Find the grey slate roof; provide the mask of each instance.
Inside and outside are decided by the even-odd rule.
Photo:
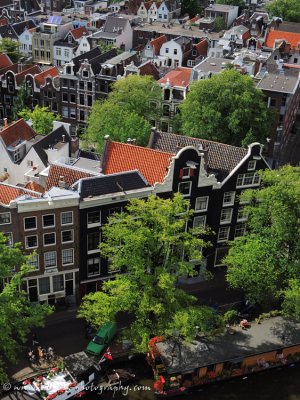
[[[28,21],[17,22],[19,23],[14,23],[12,26],[16,34],[19,36],[24,32],[25,28],[30,29],[35,28],[36,26],[33,20],[26,20]]]
[[[91,196],[99,196],[108,194],[124,192],[133,190],[142,189],[150,186],[143,176],[141,175],[139,171],[128,171],[119,173],[94,177],[81,179],[78,188],[79,193],[81,198],[85,198]]]
[[[208,173],[216,173],[218,180],[223,180],[247,154],[247,149],[198,138],[195,138],[168,133],[165,133],[156,131],[153,134],[151,142],[148,147],[166,152],[177,153],[180,148],[187,146],[193,146],[202,145],[203,149],[208,149]]]
[[[65,128],[61,126],[56,129],[47,135],[32,146],[35,150],[46,167],[48,164],[48,158],[47,154],[45,150],[57,144],[58,143],[63,141],[63,135],[65,136],[64,140],[67,142],[71,142],[71,139]]]
[[[112,33],[117,33],[124,30],[128,21],[127,19],[123,18],[116,17],[112,16],[108,16],[105,23],[103,30],[103,32]]]
[[[101,68],[101,64],[114,57],[117,55],[117,50],[118,49],[114,48],[106,52],[101,54],[101,50],[97,47],[88,52],[78,56],[73,59],[74,64],[74,68],[73,69],[75,73],[79,70],[81,63],[83,60],[88,59],[94,74],[98,74],[100,72]],[[85,56],[88,55],[88,57]]]
[[[100,155],[97,153],[91,151],[83,150],[80,149],[78,153],[78,157],[86,158],[88,159],[100,161]]]
[[[11,25],[3,25],[5,26],[0,26],[0,34],[2,38],[9,38],[13,40],[18,40],[18,37]]]
[[[281,74],[279,72],[275,73],[265,73],[261,80],[257,85],[257,88],[268,91],[284,93],[291,94],[295,93],[298,86],[298,80],[299,82],[298,74],[291,73],[285,72]]]

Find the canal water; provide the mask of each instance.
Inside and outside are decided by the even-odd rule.
[[[180,400],[300,400],[300,364],[293,367],[284,367],[280,369],[265,371],[247,378],[248,379],[237,378],[228,382],[218,383],[205,387],[200,390],[189,395],[185,395],[174,398]],[[89,399],[118,400],[122,399],[131,400],[153,400],[155,397],[152,389],[153,385],[152,372],[148,365],[142,362],[129,365],[139,377],[137,381],[126,387],[124,383],[124,391],[118,390],[111,392],[103,392],[102,395],[91,394],[87,396]]]

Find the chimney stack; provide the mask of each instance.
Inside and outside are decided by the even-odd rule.
[[[7,118],[2,119],[4,120],[4,127],[5,129],[8,128],[8,122]]]

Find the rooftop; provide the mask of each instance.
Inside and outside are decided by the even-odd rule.
[[[8,66],[12,65],[12,63],[8,56],[4,53],[3,52],[0,56],[0,69],[7,67],[10,67]]]
[[[37,85],[38,86],[44,86],[46,83],[46,78],[49,77],[53,78],[59,75],[59,71],[58,71],[57,67],[50,67],[42,72],[35,75],[34,78]]]
[[[226,64],[231,64],[232,60],[231,59],[218,57],[219,58],[213,57],[209,57],[202,61],[194,67],[194,71],[201,71],[201,72],[206,74],[210,72],[213,73],[217,73],[221,72]]]
[[[168,40],[166,36],[164,35],[162,35],[156,38],[151,40],[150,43],[153,48],[154,52],[155,55],[159,55],[162,44],[167,42]]]
[[[142,147],[130,144],[126,144],[117,142],[107,141],[106,146],[103,170],[106,175],[120,172],[136,170],[140,171],[141,173],[151,185],[163,182],[172,158],[174,154]]]
[[[82,27],[77,28],[70,31],[74,39],[74,40],[78,40],[79,39],[84,35],[88,36],[89,34],[88,30],[84,27],[86,26],[82,26]]]
[[[228,11],[239,9],[237,8],[239,7],[230,5],[222,4],[211,4],[210,6],[205,8],[205,11],[209,10],[217,12],[230,12]]]
[[[4,127],[2,131],[0,131],[0,136],[7,147],[18,141],[22,141],[27,140],[34,138],[37,134],[36,133],[24,120],[25,119],[19,119],[18,121],[14,122],[7,127]]]
[[[5,205],[9,205],[11,201],[15,200],[20,197],[25,196],[29,198],[33,198],[32,197],[36,198],[41,197],[41,193],[30,190],[16,186],[10,185],[4,183],[0,183],[0,204]]]
[[[252,355],[279,349],[285,346],[291,345],[300,344],[300,323],[291,322],[280,317],[276,317],[265,321],[260,324],[251,323],[251,329],[243,330],[239,327],[235,327],[236,333],[232,335],[228,333],[211,338],[213,339],[196,340],[191,343],[185,342],[179,339],[176,346],[172,339],[157,343],[156,346],[166,367],[168,373],[186,373],[200,367],[237,359],[241,359],[246,356]]]
[[[266,47],[273,48],[274,46],[275,41],[285,40],[286,41],[291,44],[292,48],[294,49],[298,48],[298,47],[300,43],[300,33],[280,31],[281,30],[272,30],[274,31],[269,31],[266,38],[265,45]]]
[[[169,72],[157,82],[163,85],[167,83],[174,87],[178,87],[187,88],[191,82],[191,78],[193,70],[191,68],[179,67],[177,69]]]
[[[274,92],[293,94],[298,87],[299,79],[299,74],[295,75],[296,74],[291,74],[281,73],[265,73],[261,80],[257,85],[257,88]]]

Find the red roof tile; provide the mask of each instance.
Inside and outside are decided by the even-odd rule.
[[[158,182],[162,183],[167,173],[167,169],[174,154],[155,150],[134,145],[108,141],[107,145],[104,168],[104,174],[110,174],[134,170],[139,170],[149,183],[153,185]]]
[[[184,87],[186,87],[185,88],[189,86],[192,72],[192,68],[180,67],[175,70],[171,71],[158,81],[159,83],[163,85],[167,83],[167,80],[169,82],[171,86]]]
[[[36,132],[22,119],[19,120],[15,122],[14,122],[0,132],[0,136],[4,142],[6,146],[10,146],[11,145],[19,140],[28,140],[36,136]]]
[[[97,174],[69,166],[62,165],[56,164],[51,164],[50,167],[46,184],[45,191],[49,190],[53,187],[59,187],[59,181],[62,176],[66,187],[70,187],[77,181],[82,178],[86,178],[95,176],[100,174]]]
[[[159,72],[156,66],[150,60],[139,67],[140,73],[140,75],[150,75],[156,80],[160,79],[159,78]]]
[[[208,48],[209,44],[207,39],[203,39],[197,44],[195,46],[199,55],[207,56]]]
[[[1,19],[0,20],[0,26],[4,26],[8,25],[8,20],[5,18]]]
[[[26,68],[21,72],[17,73],[15,77],[16,78],[16,82],[19,86],[20,85],[27,74],[33,74],[31,75],[39,74],[41,71],[40,67],[37,65],[32,65]]]
[[[25,189],[31,190],[36,192],[43,193],[45,192],[45,190],[42,186],[37,183],[33,181],[28,182],[25,186]]]
[[[11,201],[12,201],[21,196],[27,195],[33,197],[37,197],[35,198],[41,197],[41,193],[39,193],[26,189],[15,186],[0,183],[0,203],[5,205],[9,205]]]
[[[83,26],[72,30],[71,29],[71,33],[74,39],[76,40],[80,39],[85,33],[86,36],[90,34],[89,33],[87,29]]]
[[[56,67],[52,67],[42,72],[35,75],[34,78],[36,83],[38,87],[40,86],[44,86],[46,82],[46,78],[48,77],[52,77],[53,78],[59,75],[59,71],[58,70]]]
[[[13,64],[9,58],[5,53],[4,53],[0,55],[0,69],[11,66]]]
[[[154,54],[156,55],[159,55],[160,51],[162,45],[168,41],[166,36],[164,35],[163,35],[150,41],[150,43],[154,50]]]
[[[11,64],[13,65],[9,65],[5,67],[2,67],[0,70],[0,75],[2,75],[6,73],[7,71],[11,71],[15,73],[19,73],[18,72],[19,65],[17,64]]]
[[[284,40],[291,44],[292,48],[295,49],[299,47],[300,43],[300,33],[286,32],[277,30],[273,30],[268,32],[266,40],[265,45],[270,48],[273,48],[276,40]]]

